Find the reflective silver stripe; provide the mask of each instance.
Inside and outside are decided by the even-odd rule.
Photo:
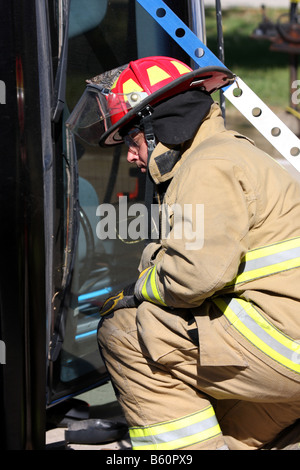
[[[133,449],[138,450],[147,450],[156,449],[165,450],[178,449],[211,439],[221,434],[221,431],[212,406],[209,406],[203,410],[179,419],[157,424],[147,427],[129,428],[129,431]]]
[[[224,314],[233,327],[258,349],[278,363],[295,372],[300,374],[300,344],[284,334],[268,321],[251,303],[241,299],[235,298],[214,298],[213,301]]]
[[[282,262],[291,260],[295,258],[300,257],[300,247],[295,248],[280,252],[275,255],[264,256],[263,258],[254,259],[252,260],[248,260],[247,262],[241,263],[241,268],[238,270],[242,272],[256,270],[256,269],[272,265],[282,263]]]
[[[225,286],[227,287],[246,282],[294,268],[300,267],[300,237],[287,240],[255,249],[246,253],[242,260],[236,277]]]

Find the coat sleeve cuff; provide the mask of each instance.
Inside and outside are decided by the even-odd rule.
[[[138,300],[143,301],[148,301],[162,306],[166,306],[166,304],[158,286],[157,271],[157,267],[153,266],[144,270],[140,275],[136,283],[135,287],[135,291],[134,293]]]

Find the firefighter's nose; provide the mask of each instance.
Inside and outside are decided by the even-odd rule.
[[[127,155],[127,160],[129,163],[133,163],[137,161],[138,159],[138,154],[135,152],[129,149]]]

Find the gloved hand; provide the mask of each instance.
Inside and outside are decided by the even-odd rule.
[[[135,282],[126,287],[120,292],[106,299],[100,311],[100,315],[103,316],[108,314],[116,310],[123,308],[137,307],[140,303],[134,294]]]

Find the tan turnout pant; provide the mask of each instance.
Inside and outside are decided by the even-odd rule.
[[[165,309],[144,301],[137,309],[121,309],[104,318],[97,334],[100,348],[113,383],[117,391],[117,397],[122,407],[130,430],[138,436],[145,429],[153,449],[216,449],[245,450],[258,449],[274,439],[280,432],[300,417],[300,392],[299,377],[286,376],[283,366],[272,367],[260,359],[248,349],[242,347],[245,366],[201,366],[201,356],[197,342],[191,339],[191,331],[195,332],[195,324],[189,311]],[[212,407],[221,432],[197,433],[195,426],[191,426],[191,433],[198,437],[193,440],[169,440],[165,427],[181,421],[186,427],[196,415],[199,421]],[[224,331],[220,332],[220,343],[216,344],[216,348],[232,347],[232,341],[226,342]],[[160,429],[166,440],[161,448],[157,442]]]

